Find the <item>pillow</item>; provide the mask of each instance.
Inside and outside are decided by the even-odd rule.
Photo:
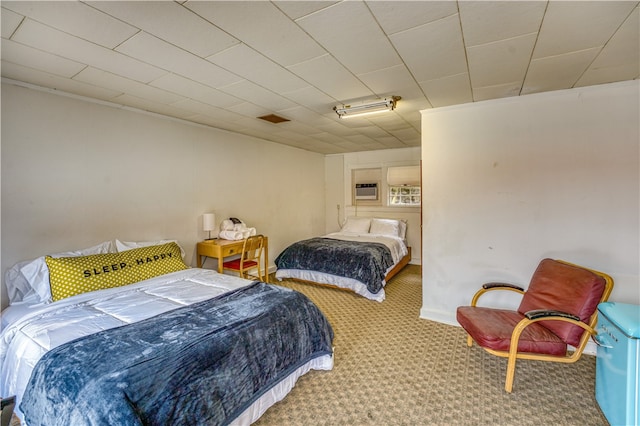
[[[48,256],[45,259],[50,272],[50,277],[52,300],[56,301],[79,294],[109,288],[117,287],[130,284],[172,272],[183,270],[188,268],[182,259],[179,244],[171,243],[128,250],[124,252],[91,255],[87,256],[55,258]]]
[[[342,232],[363,233],[368,233],[370,228],[371,220],[370,218],[358,217],[348,217],[346,221],[341,230]]]
[[[374,218],[371,222],[371,226],[369,232],[371,234],[399,237],[400,235],[400,224],[398,220],[394,219],[384,219]]]
[[[400,226],[399,236],[401,239],[406,240],[407,221],[402,219],[398,221]]]
[[[35,259],[19,262],[9,268],[5,274],[5,283],[7,290],[10,304],[21,302],[32,303],[51,302],[51,296],[49,278],[49,271],[45,261],[45,255]],[[112,241],[107,241],[85,249],[49,255],[54,258],[65,257],[71,257],[105,253],[114,253],[115,249]]]
[[[175,242],[180,248],[182,258],[184,259],[185,253],[183,249],[179,244],[177,240],[172,240],[166,239],[155,241],[131,242],[124,242],[117,239],[115,241],[116,248],[118,252],[122,252],[133,249],[138,248],[164,244],[172,242]]]

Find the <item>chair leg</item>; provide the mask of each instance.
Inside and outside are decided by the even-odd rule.
[[[512,391],[515,374],[516,358],[515,354],[510,354],[508,361],[506,377],[505,384],[505,388],[506,392],[511,393]]]

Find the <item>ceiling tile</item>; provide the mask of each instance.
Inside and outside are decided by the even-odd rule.
[[[415,93],[420,90],[416,82],[403,63],[392,67],[374,71],[369,73],[361,74],[356,76],[379,97],[383,97],[391,95],[400,96],[404,93]]]
[[[240,115],[227,109],[223,109],[192,99],[186,99],[175,103],[172,106],[185,110],[204,115],[214,117],[219,120],[228,121],[238,121],[244,118]]]
[[[522,85],[522,80],[518,80],[518,81],[490,86],[480,87],[473,87],[473,100],[477,102],[486,100],[504,98],[504,97],[519,96]]]
[[[333,56],[342,64],[356,74],[365,73],[398,65],[401,61],[390,42],[373,17],[364,3],[351,1],[341,3],[296,20],[297,23]],[[331,25],[326,24],[331,21]]]
[[[495,85],[504,82],[523,81],[537,36],[538,34],[535,33],[467,48],[467,57],[472,86],[479,87]]]
[[[456,2],[452,1],[366,1],[367,5],[385,32],[389,35],[412,28],[450,16],[457,14],[458,10]]]
[[[0,28],[2,38],[8,39],[13,33],[17,28],[21,22],[23,20],[24,16],[13,12],[5,8],[1,8],[0,16],[1,20]]]
[[[194,81],[178,75],[169,73],[158,79],[150,83],[151,86],[157,87],[182,96],[198,100],[211,105],[221,107],[228,107],[239,104],[242,100]]]
[[[308,86],[298,90],[282,92],[282,96],[321,114],[331,110],[331,109],[337,102],[325,93],[313,86]]]
[[[358,145],[363,145],[380,144],[377,141],[365,135],[361,134],[356,134],[358,135],[347,136],[346,139],[347,139],[351,142]]]
[[[395,136],[400,140],[412,141],[414,143],[421,139],[420,133],[416,129],[412,128],[406,128],[395,130],[390,131],[391,134]]]
[[[192,79],[214,88],[240,81],[240,77],[213,64],[208,61],[146,33],[141,32],[119,46],[116,51],[139,59],[155,66]]]
[[[540,31],[540,35],[532,59],[537,59],[591,48],[604,46],[622,22],[636,6],[637,2],[621,1],[550,1]]]
[[[222,91],[236,97],[253,103],[273,111],[293,107],[295,104],[289,100],[275,93],[261,87],[249,81],[243,80],[243,81],[219,88]]]
[[[332,116],[326,117],[328,121],[325,120],[324,122],[317,126],[316,125],[317,129],[323,133],[332,134],[337,136],[342,137],[349,135],[356,134],[356,130],[346,127],[342,124],[346,121],[338,119],[334,121]],[[338,116],[334,114],[337,117]]]
[[[129,78],[146,83],[155,79],[166,73],[165,71],[124,55],[46,26],[27,18],[12,36],[13,40],[56,55],[101,69]]]
[[[257,105],[249,102],[241,102],[243,103],[226,108],[229,110],[244,116],[246,117],[255,118],[272,113],[272,110]]]
[[[284,1],[272,1],[275,5],[292,19],[294,20],[330,6],[339,2],[326,0],[324,1],[298,1],[300,0],[293,1],[288,0]]]
[[[459,1],[460,17],[465,43],[469,47],[538,32],[548,2],[538,1]]]
[[[397,137],[393,136],[394,135],[390,135],[382,138],[376,138],[377,142],[378,141],[386,147],[401,148],[405,148],[408,144],[403,143],[403,141],[398,140]],[[420,146],[420,144],[412,144],[408,146]]]
[[[212,127],[219,129],[226,130],[238,133],[245,134],[244,129],[236,123],[223,120],[209,115],[196,114],[194,115],[190,115],[186,120]]]
[[[43,87],[55,88],[51,90],[56,90],[90,98],[102,100],[110,100],[121,94],[121,92],[95,86],[44,72],[8,62],[2,61],[1,67],[3,77]]]
[[[72,77],[86,67],[86,65],[73,61],[39,50],[6,39],[2,39],[1,52],[2,50],[2,59],[10,62],[64,77]]]
[[[233,73],[258,84],[265,88],[272,90],[278,93],[294,91],[309,86],[307,83],[285,68],[277,64],[244,44],[239,44],[215,55],[205,58],[209,61]]]
[[[581,86],[605,83],[632,79],[637,78],[640,74],[640,8],[636,8],[605,46],[575,86]]]
[[[346,142],[350,143],[348,139],[345,138],[347,137],[337,137],[334,135],[330,133],[326,132],[321,132],[319,133],[314,133],[312,136],[314,139],[328,143],[339,145],[340,145],[345,142]]]
[[[23,15],[28,15],[32,19],[67,33],[108,48],[113,48],[136,33],[138,29],[92,8],[81,2],[73,1],[40,1],[36,2],[26,1],[3,1],[2,6]]]
[[[371,138],[383,138],[388,136],[390,134],[385,130],[384,130],[377,126],[373,125],[365,127],[364,127],[359,130],[359,132]]]
[[[368,119],[370,122],[380,127],[384,130],[389,132],[397,130],[412,128],[401,116],[395,113],[390,113],[386,114],[378,114],[370,116]]]
[[[281,134],[280,132],[285,131],[290,132],[291,136],[295,138],[299,137],[299,135],[311,134],[318,130],[313,127],[305,123],[297,121],[291,121],[278,124],[274,124],[274,130]]]
[[[421,125],[421,115],[420,111],[432,108],[432,105],[427,101],[425,97],[418,99],[407,99],[403,98],[397,105],[395,112],[401,116],[404,120],[415,128],[420,129]]]
[[[332,120],[304,107],[297,106],[293,108],[289,108],[277,111],[278,115],[286,116],[285,117],[300,123],[305,123],[309,125],[317,126],[330,123]]]
[[[151,6],[149,2],[141,1],[133,1],[127,2],[126,7],[122,7],[122,2],[114,1],[87,2],[91,6],[131,24],[163,40],[203,58],[239,43],[239,41],[176,2],[170,1],[154,1]]]
[[[326,53],[317,43],[272,3],[264,1],[253,2],[223,1],[206,2],[198,1],[189,1],[184,4],[199,15],[249,46],[259,51],[281,65],[287,66],[308,60]],[[245,24],[251,21],[251,25]]]
[[[75,76],[74,80],[83,82],[97,86],[123,91],[133,96],[155,102],[160,103],[173,103],[184,99],[184,97],[173,93],[119,76],[100,70],[91,67],[87,67]]]
[[[417,81],[431,80],[461,73],[467,72],[466,58],[457,14],[416,28],[392,35],[391,39],[400,55]]]
[[[373,96],[373,93],[352,74],[332,57],[328,55],[327,55],[288,67],[294,73],[317,88],[340,102]]]
[[[577,52],[534,60],[532,60],[521,93],[525,94],[564,89],[571,88],[583,74],[600,50],[600,48],[594,48]]]
[[[432,106],[437,107],[468,103],[473,101],[471,89],[469,81],[469,75],[465,73],[454,75],[438,79],[425,81],[419,83]]]
[[[136,97],[129,94],[123,94],[111,100],[112,101],[131,108],[134,108],[170,117],[186,119],[193,115],[193,112],[149,100]]]

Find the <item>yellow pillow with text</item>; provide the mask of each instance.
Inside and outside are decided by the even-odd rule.
[[[123,252],[91,255],[86,256],[54,258],[47,256],[45,260],[49,269],[51,291],[53,302],[75,295],[102,289],[117,287],[134,283],[158,276],[188,268],[181,256],[180,246],[173,242],[161,245],[144,247]]]

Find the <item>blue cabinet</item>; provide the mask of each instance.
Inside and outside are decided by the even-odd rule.
[[[612,426],[623,425],[638,425],[639,419],[640,328],[640,306],[611,302],[605,302],[598,305],[599,316],[597,328],[596,343],[598,343],[596,365],[596,399],[606,418]]]

